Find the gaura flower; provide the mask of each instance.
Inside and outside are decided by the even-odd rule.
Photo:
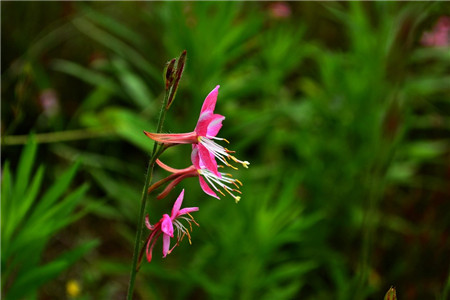
[[[166,187],[157,197],[157,199],[162,199],[167,196],[174,187],[184,179],[190,177],[198,177],[201,188],[205,193],[218,199],[220,199],[213,190],[213,189],[218,192],[223,196],[225,196],[223,190],[235,199],[236,203],[240,200],[240,196],[236,196],[233,192],[240,194],[239,187],[243,185],[239,180],[233,179],[231,174],[218,172],[218,176],[205,167],[198,153],[198,147],[194,146],[191,156],[193,165],[184,169],[177,169],[170,167],[163,163],[158,159],[156,162],[160,167],[172,173],[171,175],[155,183],[148,189],[148,194],[165,183],[171,181]]]
[[[421,43],[425,46],[432,47],[446,47],[450,45],[450,17],[446,16],[441,16],[432,30],[428,32],[424,32],[421,39]]]
[[[152,251],[155,244],[160,235],[163,234],[163,248],[162,252],[164,257],[171,253],[175,247],[179,245],[179,243],[186,234],[191,245],[191,238],[189,233],[189,229],[184,226],[180,221],[180,219],[187,221],[192,232],[192,227],[191,222],[192,222],[199,226],[190,214],[191,212],[198,211],[199,207],[192,207],[180,209],[181,207],[184,195],[184,188],[173,205],[172,211],[170,217],[168,214],[164,214],[160,221],[154,225],[150,225],[148,214],[145,219],[145,225],[151,232],[147,240],[146,249],[146,256],[149,263],[152,258]],[[177,242],[170,250],[170,239],[174,237],[174,231],[177,231]],[[184,215],[190,216],[188,218]]]
[[[188,133],[166,134],[144,132],[148,137],[158,142],[171,146],[179,144],[192,144],[198,146],[198,153],[206,168],[216,175],[220,177],[216,160],[217,159],[224,164],[233,168],[236,168],[230,164],[228,160],[231,160],[242,165],[247,168],[250,163],[247,161],[242,161],[231,155],[233,152],[215,142],[214,140],[218,140],[228,142],[225,138],[216,137],[222,126],[222,121],[226,118],[219,114],[214,114],[214,111],[217,100],[219,85],[217,85],[208,95],[203,103],[198,121],[194,131]]]

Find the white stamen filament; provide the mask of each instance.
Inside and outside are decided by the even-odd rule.
[[[239,180],[231,178],[231,176],[232,175],[219,172],[219,174],[223,177],[219,177],[207,169],[203,169],[199,170],[199,172],[207,181],[213,188],[215,190],[224,196],[225,196],[223,192],[215,185],[217,185],[224,190],[235,199],[236,203],[239,202],[239,201],[241,197],[233,194],[232,191],[240,194],[241,193],[238,189],[234,189],[229,186],[229,184],[233,184],[236,188],[239,188],[238,182],[241,186],[242,184]]]
[[[175,219],[172,222],[176,229],[177,233],[177,244],[182,240],[185,235],[187,235],[190,245],[191,243],[191,237],[189,231],[179,220]],[[198,226],[197,222],[194,220],[190,214],[187,214],[192,218],[184,217],[186,216],[181,216],[178,218],[186,220],[189,225],[191,231],[192,231],[192,227],[191,222],[193,222]]]
[[[212,140],[210,139],[223,140],[227,142],[229,142],[227,140],[223,138],[213,137],[208,138],[204,137],[200,137],[199,142],[205,147],[220,161],[224,164],[235,169],[237,169],[237,168],[231,165],[226,159],[230,159],[237,163],[243,164],[242,165],[246,168],[248,168],[249,162],[247,161],[242,161],[231,155],[229,154],[234,152],[232,151],[231,151],[216,143]]]

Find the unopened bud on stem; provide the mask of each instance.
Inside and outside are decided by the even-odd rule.
[[[175,78],[175,65],[176,59],[174,58],[166,64],[165,73],[165,79],[164,77],[165,83],[165,88],[167,92],[172,84]]]
[[[179,83],[180,79],[181,79],[185,64],[187,55],[187,51],[185,49],[180,55],[177,61],[176,72],[175,70],[173,86],[170,88],[168,101],[166,106],[166,110],[169,109],[169,108],[173,101],[175,97]]]
[[[384,300],[397,300],[396,293],[396,289],[393,287],[391,287],[387,292],[385,295]]]

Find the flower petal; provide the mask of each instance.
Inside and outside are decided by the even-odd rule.
[[[196,211],[200,210],[199,209],[198,207],[187,207],[189,208],[184,208],[180,210],[179,211],[177,215],[177,217],[183,215]]]
[[[147,214],[145,218],[145,224],[148,229],[153,230],[154,228],[150,223],[149,219],[149,215]]]
[[[218,90],[220,87],[220,85],[217,85],[208,95],[205,99],[204,103],[203,103],[201,111],[201,114],[206,111],[208,111],[213,112],[215,108],[216,102],[217,102]]]
[[[184,188],[182,191],[175,202],[172,209],[171,218],[173,220],[178,216],[179,212],[180,209],[183,201],[184,193]]]
[[[200,167],[202,162],[206,168],[217,176],[221,177],[218,171],[217,163],[214,157],[206,147],[200,143],[198,145],[199,157],[201,161],[200,163]]]
[[[166,214],[164,214],[162,220],[161,227],[161,231],[166,234],[172,237],[173,237],[173,234],[174,230],[171,218]]]
[[[194,131],[198,136],[205,136],[207,135],[208,127],[212,120],[214,115],[211,112],[207,111],[203,113],[202,113],[199,118]]]
[[[197,135],[195,132],[183,133],[174,134],[170,134],[152,133],[144,131],[144,134],[151,139],[161,143],[172,144],[186,144],[197,143]]]
[[[213,190],[212,190],[201,176],[199,176],[199,180],[201,188],[202,188],[205,193],[220,200],[220,199]]]
[[[163,257],[165,258],[169,251],[170,247],[170,240],[171,236],[167,234],[163,234]]]
[[[192,148],[193,148],[191,154],[191,160],[194,166],[197,170],[201,168],[200,165],[200,160],[198,150],[198,146],[194,144],[193,143]]]
[[[146,249],[146,253],[147,261],[150,262],[151,262],[152,258],[152,254],[153,248],[161,232],[157,231],[154,231],[150,236],[147,243]],[[155,235],[156,233],[156,237]]]
[[[183,180],[186,178],[190,177],[194,177],[198,176],[198,173],[194,167],[193,167],[190,172],[186,172],[180,175],[175,177],[166,187],[157,197],[158,200],[160,200],[164,198],[169,194],[171,190]]]
[[[206,137],[215,137],[218,133],[220,130],[222,126],[222,122],[225,118],[225,117],[219,114],[214,114],[211,119],[208,125],[207,130]]]

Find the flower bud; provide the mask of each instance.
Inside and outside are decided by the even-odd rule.
[[[166,110],[169,109],[169,108],[173,101],[175,97],[179,83],[180,79],[181,79],[185,64],[187,55],[187,51],[185,49],[180,55],[178,59],[177,60],[177,65],[174,77],[174,82],[170,90],[169,95],[168,101],[166,106]]]
[[[391,286],[391,288],[389,289],[385,295],[384,300],[397,300],[396,293],[396,292],[395,288]]]
[[[166,92],[172,84],[175,78],[175,65],[176,59],[174,58],[166,64],[165,71],[165,79],[164,77],[165,82],[165,86]]]
[[[183,72],[186,60],[187,55],[187,51],[185,49],[180,55],[177,62],[176,79],[178,81],[180,80]]]

